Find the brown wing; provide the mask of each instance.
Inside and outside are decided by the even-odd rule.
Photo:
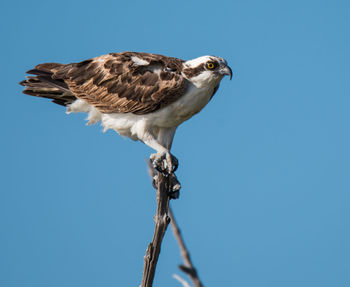
[[[183,61],[179,59],[154,54],[130,52],[123,53],[114,53],[98,57],[78,63],[59,66],[51,69],[53,80],[64,81],[67,85],[70,91],[77,97],[96,107],[100,111],[106,113],[127,113],[144,114],[153,112],[175,101],[185,93],[189,82],[181,75],[182,65]],[[38,70],[47,70],[45,64],[34,67]],[[137,57],[136,61],[133,57]]]

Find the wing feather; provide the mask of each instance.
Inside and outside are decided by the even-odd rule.
[[[68,86],[70,91],[77,97],[96,107],[100,111],[106,113],[125,113],[144,114],[153,112],[175,101],[185,93],[188,86],[188,82],[181,74],[183,60],[154,54],[130,52],[114,53],[98,57],[78,63],[59,66],[51,69],[53,80],[63,80]],[[40,64],[35,68],[40,70]]]

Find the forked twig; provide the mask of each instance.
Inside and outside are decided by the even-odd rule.
[[[189,252],[182,237],[181,232],[177,224],[172,211],[169,205],[172,193],[172,198],[177,198],[180,185],[174,173],[168,176],[163,175],[161,172],[157,173],[148,161],[149,173],[153,181],[153,185],[157,190],[157,211],[154,219],[155,221],[155,229],[152,241],[148,246],[144,259],[143,277],[140,287],[152,287],[157,263],[161,248],[162,241],[170,221],[171,223],[173,232],[180,248],[181,255],[184,261],[184,265],[179,265],[179,269],[188,275],[192,281],[195,287],[203,287],[196,270],[191,260]],[[188,282],[177,275],[173,277],[180,282],[184,287],[190,286]],[[175,195],[177,191],[177,196]]]

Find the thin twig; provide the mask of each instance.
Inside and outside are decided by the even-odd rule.
[[[179,265],[179,269],[188,275],[192,281],[194,286],[197,287],[204,287],[199,278],[197,272],[196,268],[194,266],[190,257],[190,254],[185,244],[179,228],[175,219],[171,208],[169,206],[169,216],[171,220],[171,225],[173,232],[174,236],[179,244],[181,256],[183,258],[184,264],[185,265]]]
[[[185,287],[191,287],[191,286],[186,280],[182,278],[178,275],[177,274],[173,274],[173,278],[174,278],[178,281]]]
[[[154,219],[155,221],[155,229],[152,241],[148,246],[144,259],[143,277],[140,287],[150,287],[152,286],[156,268],[157,263],[161,248],[162,241],[170,220],[169,215],[168,217],[169,201],[170,199],[168,195],[169,185],[169,178],[159,173],[157,179],[157,212]]]

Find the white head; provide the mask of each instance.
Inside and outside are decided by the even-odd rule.
[[[209,85],[218,84],[225,75],[229,75],[231,80],[232,76],[232,70],[227,64],[226,60],[222,58],[214,56],[203,56],[198,58],[184,62],[183,67],[182,74],[197,87],[201,87]]]

